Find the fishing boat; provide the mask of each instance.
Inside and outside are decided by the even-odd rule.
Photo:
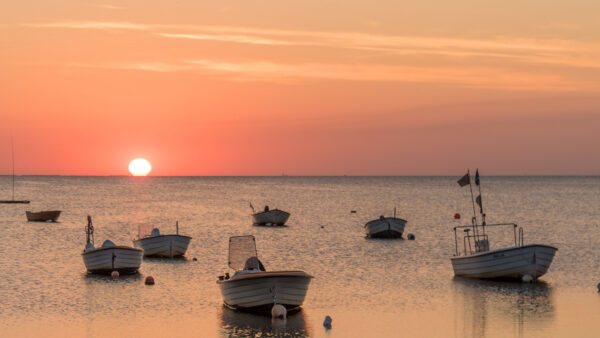
[[[284,226],[290,216],[290,213],[277,209],[269,209],[269,206],[265,206],[264,210],[261,212],[256,212],[251,203],[250,206],[252,208],[253,212],[252,216],[254,225],[269,226]]]
[[[0,200],[0,204],[28,204],[31,202],[28,200],[15,200],[15,175],[14,154],[14,143],[12,143],[12,139],[11,138],[12,154],[12,199],[10,200]]]
[[[473,191],[469,172],[458,181],[460,187],[470,185],[473,208],[472,225],[454,226],[455,246],[455,253],[451,260],[455,276],[475,278],[496,278],[519,279],[526,281],[535,280],[546,273],[555,255],[557,248],[543,244],[524,244],[523,228],[514,223],[487,224],[482,204],[480,179],[477,169],[475,182],[479,189],[479,196],[474,200]],[[490,249],[490,241],[485,229],[490,227],[512,227],[514,240],[514,246],[495,249]],[[475,207],[475,202],[479,205],[482,223],[478,223]],[[459,244],[459,239],[462,235],[462,243]]]
[[[61,213],[61,211],[57,210],[54,210],[50,211],[44,211],[36,212],[26,211],[26,216],[28,221],[45,222],[57,222],[57,220]]]
[[[389,217],[381,216],[377,219],[367,222],[364,226],[368,238],[401,238],[407,221],[403,219],[396,217],[396,209],[394,209],[394,217]]]
[[[135,247],[140,248],[144,251],[144,256],[163,257],[172,258],[182,256],[185,254],[191,240],[190,236],[179,235],[179,226],[177,220],[176,225],[176,234],[161,234],[158,228],[152,228],[152,226],[144,225],[139,226],[138,239],[133,241]]]
[[[229,238],[229,267],[235,271],[231,278],[228,273],[218,277],[217,283],[220,288],[225,306],[237,310],[265,313],[270,313],[272,307],[276,304],[283,305],[288,311],[297,311],[304,301],[312,276],[302,271],[267,271],[262,263],[258,258],[254,235],[234,236]]]
[[[122,274],[129,274],[137,272],[142,262],[143,250],[136,248],[125,246],[118,246],[109,240],[105,240],[101,247],[97,248],[94,247],[94,231],[91,216],[88,216],[88,223],[86,227],[86,231],[87,239],[85,248],[82,254],[84,263],[88,272],[96,274],[111,274],[114,270]]]

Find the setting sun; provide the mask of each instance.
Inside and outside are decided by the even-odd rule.
[[[152,168],[150,163],[146,160],[141,158],[137,158],[130,162],[129,166],[129,170],[132,175],[135,176],[146,176],[150,172]]]

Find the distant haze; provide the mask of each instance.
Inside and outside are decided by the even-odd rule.
[[[93,4],[71,0],[35,2],[3,1],[0,11],[0,174],[11,174],[11,132],[14,143],[17,174],[104,175],[127,175],[129,161],[140,156],[151,161],[153,175],[410,175],[463,174],[466,168],[480,167],[485,174],[572,175],[600,174],[600,30],[597,21],[600,2],[578,0],[562,3],[507,1],[315,1],[288,2],[254,1],[103,1]]]

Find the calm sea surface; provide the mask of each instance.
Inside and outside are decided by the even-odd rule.
[[[600,177],[482,177],[483,199],[489,222],[515,222],[524,228],[525,242],[549,244],[559,249],[548,273],[535,285],[454,278],[449,258],[454,252],[453,226],[461,224],[452,218],[459,211],[465,223],[472,212],[468,187],[459,188],[456,177],[150,177],[17,177],[16,198],[32,200],[30,205],[0,205],[0,336],[202,336],[257,336],[362,337],[406,336],[419,337],[550,337],[600,337],[600,297],[595,286],[600,282]],[[259,256],[268,270],[302,269],[314,276],[301,312],[282,322],[225,309],[215,280],[227,270],[228,236],[245,234],[256,235]],[[155,224],[164,233],[175,231],[174,223],[178,219],[181,233],[193,237],[185,260],[145,259],[138,275],[116,279],[86,275],[81,255],[85,242],[86,215],[93,216],[97,244],[109,238],[117,244],[131,245],[140,224]],[[409,220],[405,232],[416,234],[416,240],[366,240],[363,224],[382,214],[391,215],[396,206],[398,216]],[[252,227],[249,202],[261,209],[265,204],[292,212],[288,228]],[[26,223],[25,210],[63,210],[58,223]],[[492,230],[490,240],[492,248],[511,243],[513,230]],[[1,176],[0,199],[10,199],[11,177]],[[326,315],[333,317],[332,330],[326,330],[321,323]],[[150,274],[157,280],[155,286],[144,286],[144,278]]]

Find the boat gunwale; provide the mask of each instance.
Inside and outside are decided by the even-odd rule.
[[[277,211],[290,215],[290,213],[282,210],[280,209],[274,208],[276,209],[271,209],[267,211],[263,211],[256,213],[251,214],[254,216],[257,215],[264,214]]]
[[[141,251],[143,254],[143,250],[142,249],[126,246],[111,246],[109,247],[105,247],[95,248],[94,250],[86,251],[85,251],[81,254],[84,255],[100,251],[112,249],[119,249],[135,251]]]
[[[191,236],[174,234],[160,234],[162,235],[154,236],[149,236],[135,239],[134,242],[140,241],[146,239],[154,238],[167,237],[180,237],[189,238],[191,241],[192,237]]]
[[[292,271],[266,271],[256,272],[238,275],[225,280],[217,280],[216,282],[219,284],[225,284],[225,283],[238,281],[265,278],[299,277],[312,279],[315,277],[303,271],[297,270]]]

